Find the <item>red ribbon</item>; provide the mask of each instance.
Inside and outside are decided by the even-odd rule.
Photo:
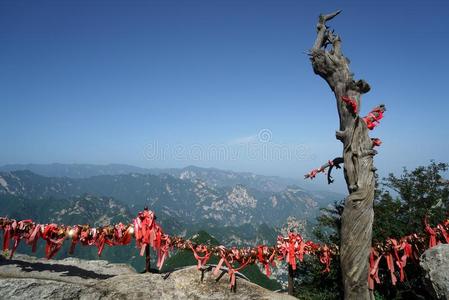
[[[72,235],[72,239],[71,244],[69,251],[69,254],[73,254],[77,243],[78,243],[80,239],[81,229],[79,226],[75,225],[74,227],[69,229],[69,233],[73,234]]]
[[[267,278],[268,276],[269,278],[271,274],[271,270],[270,265],[274,264],[273,263],[273,260],[275,256],[275,251],[274,248],[270,256],[269,252],[269,248],[267,246],[259,245],[257,248],[257,258],[259,262],[260,263],[264,266]],[[268,259],[265,257],[268,256]]]
[[[33,225],[30,229],[30,233],[26,241],[27,244],[32,246],[32,251],[33,253],[36,252],[37,244],[37,242],[39,238],[41,235],[41,231],[42,225],[38,224],[33,224]]]
[[[9,247],[11,236],[11,230],[12,232],[11,224],[7,224],[3,229],[3,248],[2,246],[3,251],[5,251],[9,249]]]
[[[130,243],[132,236],[131,229],[134,229],[136,241],[139,248],[145,249],[146,245],[153,247],[158,256],[158,267],[161,268],[172,247],[192,250],[200,268],[207,262],[211,255],[219,255],[221,260],[214,272],[215,274],[224,262],[228,268],[232,288],[235,283],[235,273],[247,265],[258,261],[265,267],[267,275],[270,276],[270,267],[275,257],[279,260],[284,260],[295,270],[297,261],[302,261],[305,254],[317,256],[321,263],[325,265],[325,272],[329,272],[331,260],[334,253],[328,246],[316,244],[311,241],[305,242],[301,235],[293,232],[289,233],[287,237],[279,236],[275,247],[260,245],[256,248],[245,248],[241,249],[233,248],[229,250],[223,247],[212,247],[200,244],[193,246],[192,242],[179,237],[171,237],[163,232],[161,227],[156,223],[154,213],[145,209],[133,222],[135,226],[120,224],[97,228],[77,225],[73,227],[69,227],[52,224],[42,225],[34,223],[30,220],[18,221],[0,217],[0,230],[3,230],[3,250],[9,250],[10,239],[13,239],[14,243],[11,253],[11,258],[22,239],[35,250],[37,242],[40,237],[46,241],[45,253],[47,258],[52,258],[61,247],[66,237],[71,236],[71,253],[78,242],[84,245],[96,245],[100,256],[105,245],[125,245]],[[385,257],[393,285],[397,283],[395,268],[398,267],[401,281],[405,280],[405,274],[404,269],[409,258],[417,262],[419,256],[426,248],[435,246],[439,242],[448,242],[449,219],[432,228],[425,217],[424,223],[424,229],[429,241],[427,247],[425,235],[411,234],[398,240],[392,238],[387,240],[387,249],[380,245],[376,246],[378,251],[371,250],[370,259],[370,271],[368,280],[372,289],[375,282],[379,282],[378,273],[380,259]],[[233,263],[238,263],[240,268],[234,268]]]
[[[129,245],[127,244],[131,243],[131,233],[130,235],[129,228],[131,227],[128,227],[121,223],[114,225],[114,245]]]
[[[25,239],[26,243],[33,246],[34,253],[36,247],[35,242],[36,244],[38,238],[37,233],[34,232],[35,227],[40,228],[39,225],[35,226],[32,220],[23,220],[18,222],[14,221],[11,226],[12,232],[12,236],[14,243],[10,254],[10,258],[12,258],[19,244],[21,239]]]
[[[404,249],[405,244],[403,242],[399,244],[396,239],[390,239],[386,241],[391,243],[391,248],[393,251],[394,257],[392,258],[396,260],[396,265],[397,265],[400,271],[400,281],[403,282],[404,278],[404,273],[403,268],[405,267],[407,258],[407,255],[404,251],[404,253],[400,259],[399,254],[398,252]]]
[[[394,272],[394,262],[393,257],[391,253],[386,254],[387,266],[390,272],[392,284],[395,285],[396,285],[397,280],[395,275]]]
[[[449,235],[442,224],[438,224],[437,227],[438,231],[439,230],[445,241],[445,242],[449,244]]]
[[[311,179],[315,178],[317,173],[318,173],[318,169],[314,169],[308,174],[310,179]]]
[[[224,246],[219,246],[221,258],[213,273],[216,277],[217,276],[219,271],[221,268],[223,263],[225,263],[228,270],[228,274],[230,278],[230,288],[232,289],[235,285],[236,280],[236,276],[235,273],[241,270],[245,267],[247,266],[250,261],[250,258],[245,261],[241,262],[239,267],[235,269],[232,265],[233,261],[239,259],[239,253],[238,251],[234,251],[232,252],[232,256],[230,256],[231,261],[228,261],[227,255]],[[232,250],[236,250],[235,248]]]
[[[210,257],[210,253],[205,245],[198,245],[195,247],[194,248],[191,244],[190,247],[194,255],[194,256],[198,263],[197,264],[197,269],[200,269],[206,264]],[[204,253],[204,256],[201,256],[197,253]]]
[[[369,130],[371,130],[375,128],[375,127],[379,125],[379,121],[383,118],[383,110],[380,108],[374,108],[369,114],[363,118],[363,120],[366,124]]]
[[[158,252],[158,258],[157,265],[159,269],[162,269],[164,262],[166,258],[169,254],[170,247],[171,241],[170,236],[166,234],[162,234],[162,231],[161,234],[161,239],[160,246]]]
[[[373,147],[378,146],[379,146],[383,143],[382,142],[379,138],[373,138],[371,139],[372,141],[372,145]]]
[[[325,270],[324,268],[323,273],[330,272],[331,255],[330,250],[326,245],[324,245],[321,250],[320,262],[325,265]]]
[[[62,230],[55,224],[47,224],[44,228],[44,230],[42,234],[43,239],[47,240],[46,241],[46,246],[45,250],[46,256],[47,259],[51,259],[58,252],[62,246],[63,242],[65,238],[65,231],[61,232]]]
[[[157,242],[157,232],[161,228],[154,222],[154,213],[146,208],[143,212],[139,212],[137,217],[134,221],[134,227],[136,242],[137,247],[141,248],[140,255],[143,256],[147,245],[151,246],[157,251],[160,246],[160,236]]]
[[[380,280],[378,275],[379,269],[379,263],[381,259],[383,256],[378,253],[374,248],[372,248],[370,254],[369,264],[370,268],[368,281],[369,285],[369,289],[374,290],[374,283],[380,284]]]
[[[341,99],[350,107],[352,112],[355,113],[357,113],[357,104],[356,100],[351,98],[347,96],[342,96]]]
[[[429,248],[430,248],[434,247],[437,243],[436,237],[436,233],[434,229],[430,226],[428,222],[428,218],[426,217],[425,217],[424,221],[425,229],[424,227],[425,232],[429,235]]]

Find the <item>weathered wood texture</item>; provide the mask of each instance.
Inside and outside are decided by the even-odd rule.
[[[340,124],[339,129],[336,133],[336,138],[343,143],[344,174],[349,194],[346,199],[344,211],[342,216],[341,243],[340,249],[345,299],[369,299],[373,297],[368,288],[368,259],[372,241],[373,205],[375,182],[375,169],[373,163],[373,157],[376,153],[366,125],[359,115],[361,104],[361,95],[368,92],[370,88],[369,84],[363,80],[355,80],[349,68],[349,60],[342,54],[340,37],[327,27],[326,22],[338,15],[340,11],[327,15],[320,15],[317,27],[317,36],[313,47],[310,52],[310,57],[314,72],[325,80],[335,95]],[[356,101],[357,105],[356,111],[347,103],[342,101],[342,97],[348,97]]]

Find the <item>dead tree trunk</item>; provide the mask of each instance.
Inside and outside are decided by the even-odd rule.
[[[341,240],[341,245],[340,249],[345,299],[369,299],[372,295],[368,289],[368,259],[372,241],[373,206],[375,179],[373,157],[377,152],[373,149],[373,143],[368,134],[369,129],[359,114],[361,103],[361,95],[368,92],[370,88],[369,84],[363,80],[354,80],[349,68],[349,60],[342,54],[340,37],[327,27],[325,23],[341,12],[339,11],[332,14],[319,16],[316,41],[310,52],[310,57],[314,72],[325,80],[335,95],[340,124],[339,129],[336,133],[336,138],[343,143],[344,174],[349,194],[346,199],[342,217]]]

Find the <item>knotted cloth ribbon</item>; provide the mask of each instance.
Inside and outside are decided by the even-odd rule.
[[[350,111],[353,113],[357,113],[357,104],[356,100],[351,98],[348,96],[342,96],[341,98],[343,102],[344,102],[350,107]]]
[[[425,228],[424,229],[427,234],[428,234],[429,238],[429,248],[430,248],[434,247],[437,243],[436,236],[436,231],[429,225],[428,221],[428,217],[426,216],[424,219],[424,224]]]
[[[47,259],[51,259],[60,249],[62,246],[66,236],[66,232],[64,228],[60,227],[59,228],[57,224],[49,224],[45,225],[43,230],[42,237],[46,242],[45,254]]]
[[[379,125],[380,121],[383,117],[383,112],[384,114],[385,109],[383,105],[380,106],[375,108],[363,118],[363,120],[366,124],[368,129],[371,130],[375,128],[375,127]]]
[[[196,260],[197,260],[197,267],[198,271],[200,269],[206,264],[210,257],[210,253],[205,245],[196,245],[194,248],[191,244],[190,247],[190,248],[192,251]],[[200,256],[199,253],[204,253],[204,256]]]
[[[374,283],[380,284],[380,280],[378,275],[379,269],[379,265],[380,261],[383,256],[378,253],[374,248],[372,248],[370,253],[369,264],[369,273],[368,280],[369,288],[370,290],[374,290]]]
[[[262,264],[264,266],[267,278],[268,276],[269,278],[271,274],[271,270],[270,265],[274,265],[273,261],[275,257],[276,252],[274,248],[272,250],[270,255],[269,251],[270,251],[269,247],[263,245],[259,245],[257,248],[257,256],[258,262]]]
[[[230,254],[228,255],[224,246],[219,246],[218,249],[219,249],[221,258],[219,262],[215,268],[213,272],[214,275],[217,276],[224,262],[228,270],[228,274],[230,278],[230,287],[232,290],[235,286],[236,281],[236,277],[235,273],[241,270],[246,267],[251,260],[247,259],[246,261],[240,262],[239,252],[237,249],[233,248]],[[231,265],[235,261],[239,262],[239,267],[235,268]]]

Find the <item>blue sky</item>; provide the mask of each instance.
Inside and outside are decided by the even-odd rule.
[[[0,164],[17,163],[125,163],[148,167],[178,167],[194,165],[300,178],[310,169],[340,154],[342,150],[334,135],[339,123],[334,98],[325,82],[313,73],[306,52],[314,42],[317,14],[341,8],[344,12],[329,24],[342,36],[344,53],[351,59],[351,68],[357,78],[365,78],[371,85],[373,90],[364,96],[362,106],[363,114],[379,103],[385,103],[388,110],[382,124],[370,134],[384,141],[375,160],[381,176],[427,163],[432,159],[447,162],[449,100],[447,95],[449,60],[447,53],[449,32],[449,1],[250,1],[4,1],[0,3]],[[326,179],[318,177],[314,183],[298,181],[309,187],[324,185]],[[207,154],[217,148],[227,153],[219,158]],[[339,176],[335,189],[343,190],[343,177]],[[272,155],[274,148],[286,151],[288,155]],[[264,132],[269,134],[269,140],[260,140]],[[154,155],[154,148],[166,155]]]

